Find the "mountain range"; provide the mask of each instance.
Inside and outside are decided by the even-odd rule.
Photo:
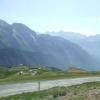
[[[72,32],[68,32],[61,31],[57,32],[47,32],[43,34],[49,34],[53,36],[59,36],[64,38],[80,46],[90,54],[96,58],[96,59],[100,59],[100,34],[99,34],[92,36],[86,36],[79,33]]]
[[[38,34],[34,31],[27,27],[26,25],[19,23],[8,24],[8,23],[2,20],[0,20],[0,65],[8,67],[9,66],[17,66],[21,64],[25,65],[38,66],[38,65],[54,67],[62,69],[65,69],[71,66],[71,67],[74,66],[82,68],[91,70],[95,70],[100,69],[99,67],[100,63],[98,61],[92,54],[87,51],[89,50],[84,50],[86,49],[80,46],[82,45],[75,42],[75,43],[69,39],[64,38],[66,37],[54,36],[46,34]]]

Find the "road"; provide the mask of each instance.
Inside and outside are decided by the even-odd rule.
[[[16,83],[8,84],[0,85],[0,97],[2,97],[12,95],[19,94],[23,93],[28,92],[38,91],[38,82],[29,82],[25,83]],[[83,77],[85,78],[80,78],[66,79],[53,80],[47,81],[41,81],[40,84],[40,88],[41,90],[45,90],[53,87],[60,86],[70,86],[80,84],[87,82],[89,82],[100,81],[100,77]]]

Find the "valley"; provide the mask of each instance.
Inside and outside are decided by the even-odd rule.
[[[100,71],[89,71],[77,68],[71,68],[64,70],[65,71],[56,68],[46,67],[40,67],[34,68],[26,66],[18,66],[20,67],[16,66],[18,67],[14,67],[7,69],[9,68],[5,68],[1,67],[0,70],[0,84],[13,83],[22,82],[37,81],[48,80],[63,79],[70,78],[85,77],[94,77],[98,76],[96,77],[100,76]]]
[[[0,0],[0,100],[100,100],[100,12],[100,0]]]

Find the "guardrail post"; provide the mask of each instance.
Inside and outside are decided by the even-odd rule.
[[[38,83],[38,90],[39,92],[41,88],[40,85],[40,80]]]

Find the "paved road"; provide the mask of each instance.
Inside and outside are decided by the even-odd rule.
[[[10,84],[0,85],[0,97],[12,95],[19,94],[23,93],[28,92],[38,91],[38,82],[30,82],[28,83],[18,83]],[[55,80],[47,81],[43,81],[39,82],[41,83],[41,90],[43,90],[58,86],[69,86],[83,83],[88,82],[100,81],[100,77],[83,77],[85,78],[80,78],[66,79]]]

